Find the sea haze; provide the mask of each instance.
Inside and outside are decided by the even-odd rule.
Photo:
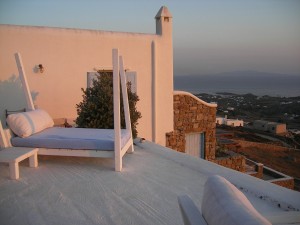
[[[227,92],[239,94],[244,94],[251,93],[255,95],[260,96],[267,95],[272,96],[291,97],[300,96],[300,75],[290,75],[269,73],[253,71],[236,71],[234,72],[230,72],[208,75],[190,75],[174,76],[174,90],[180,90],[187,91],[195,94],[199,93],[203,93],[214,94],[218,92]]]

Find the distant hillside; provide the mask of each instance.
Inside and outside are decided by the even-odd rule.
[[[182,90],[189,91],[193,93],[208,92],[208,93],[223,92],[231,92],[241,94],[252,93],[257,95],[286,96],[300,96],[300,75],[295,75],[281,74],[271,73],[252,71],[236,71],[234,72],[229,72],[216,74],[204,75],[194,75],[174,76],[174,86],[175,90]]]

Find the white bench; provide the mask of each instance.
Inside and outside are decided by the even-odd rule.
[[[33,148],[13,147],[7,147],[9,148],[5,148],[0,151],[0,162],[5,163],[9,163],[10,174],[10,178],[13,179],[18,179],[19,177],[19,162],[25,159],[29,158],[29,166],[32,167],[37,167],[38,165],[37,152],[38,154],[38,148]]]
[[[6,131],[8,132],[4,132],[1,121],[0,122],[0,163],[7,163],[9,164],[10,174],[10,178],[13,179],[18,179],[19,177],[19,162],[25,159],[29,158],[29,166],[32,167],[36,167],[38,166],[38,162],[37,155],[39,149],[37,148],[15,147],[13,147],[8,144],[8,140],[10,136],[10,135],[7,129]]]

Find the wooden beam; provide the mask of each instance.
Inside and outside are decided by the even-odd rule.
[[[122,166],[121,145],[121,138],[120,107],[120,91],[119,62],[118,49],[113,49],[112,51],[113,71],[113,92],[114,112],[114,132],[115,138],[114,136],[115,142],[114,140],[115,161],[115,169],[116,171],[120,171],[122,170]]]
[[[7,148],[8,146],[7,138],[4,131],[2,126],[2,122],[0,120],[0,134],[1,138],[0,145],[1,148]]]
[[[19,76],[22,84],[24,94],[26,98],[27,108],[29,110],[33,110],[35,109],[32,98],[30,91],[29,85],[28,84],[27,79],[24,68],[22,60],[20,53],[15,53],[15,58],[17,66],[19,72]]]
[[[123,100],[124,112],[125,116],[126,130],[128,130],[130,133],[130,138],[132,141],[132,131],[130,115],[129,101],[128,98],[127,85],[126,76],[124,68],[123,57],[121,56],[119,57],[120,69],[121,85]],[[130,148],[129,146],[128,152],[132,153],[134,151],[133,146],[132,144]]]

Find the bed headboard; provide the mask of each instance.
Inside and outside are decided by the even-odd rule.
[[[7,119],[8,115],[21,112],[26,112],[26,108],[22,108],[24,109],[14,110],[10,110],[6,109],[5,112],[5,116]]]

